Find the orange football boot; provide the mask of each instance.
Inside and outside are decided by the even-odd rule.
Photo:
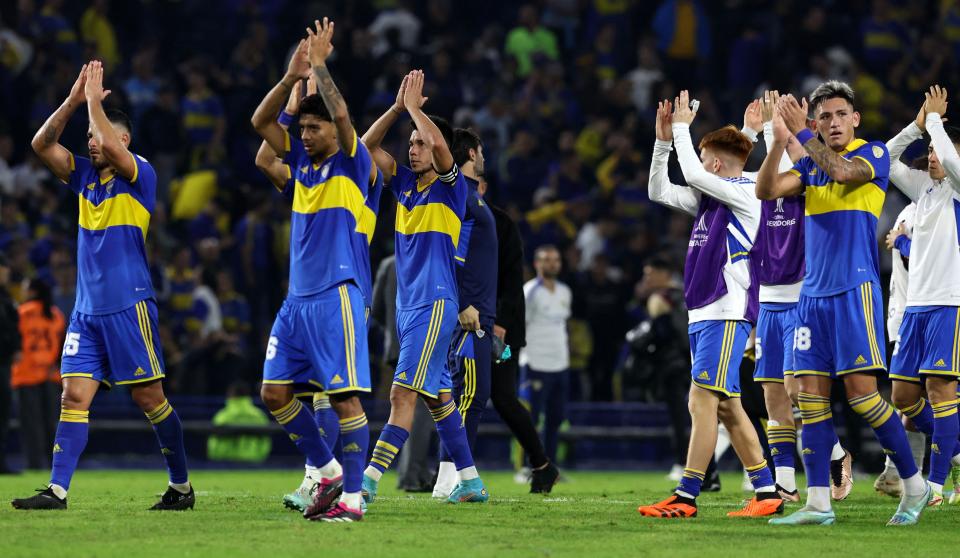
[[[782,513],[784,509],[784,500],[779,497],[760,500],[755,497],[748,501],[742,509],[730,512],[726,515],[729,517],[763,517],[772,515]]]
[[[642,515],[647,517],[666,518],[681,518],[696,517],[697,513],[697,508],[695,504],[683,502],[678,495],[674,494],[666,499],[656,504],[645,506],[640,506],[637,511]]]

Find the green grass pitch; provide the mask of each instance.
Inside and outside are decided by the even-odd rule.
[[[895,510],[896,500],[873,493],[870,479],[860,477],[849,500],[835,504],[839,522],[831,527],[772,527],[762,519],[725,518],[743,499],[739,474],[724,475],[724,492],[700,497],[700,517],[687,520],[657,520],[640,517],[636,505],[656,501],[668,494],[671,486],[661,473],[574,472],[547,497],[529,494],[506,473],[488,473],[485,478],[493,496],[488,504],[455,506],[432,501],[427,494],[408,495],[394,490],[395,476],[387,475],[381,485],[381,494],[361,524],[310,523],[280,505],[281,494],[299,484],[301,472],[272,470],[233,472],[201,471],[191,476],[199,497],[195,511],[158,513],[146,511],[166,484],[161,471],[79,471],[70,494],[70,509],[65,512],[16,511],[9,504],[10,499],[27,495],[44,483],[48,475],[39,473],[0,477],[0,556],[5,558],[54,556],[76,558],[90,556],[136,558],[197,556],[280,558],[305,556],[398,557],[539,557],[572,556],[583,558],[625,556],[758,556],[818,558],[829,556],[956,556],[954,537],[960,524],[960,506],[945,506],[925,512],[921,525],[911,528],[888,528],[883,525]]]

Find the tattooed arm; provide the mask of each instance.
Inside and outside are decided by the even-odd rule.
[[[86,101],[84,89],[85,85],[86,65],[84,65],[67,98],[55,112],[48,118],[35,135],[31,143],[33,149],[40,159],[53,173],[60,180],[66,182],[72,169],[73,161],[71,153],[59,143],[59,139],[67,123],[76,109]]]
[[[334,22],[324,18],[322,22],[315,21],[316,30],[307,27],[308,37],[308,54],[314,78],[317,84],[318,91],[336,127],[339,146],[345,152],[353,156],[358,138],[351,122],[345,101],[335,84],[325,62],[333,50],[332,40],[334,29]]]
[[[870,181],[874,178],[874,171],[867,162],[859,158],[848,160],[838,154],[825,144],[814,139],[806,142],[803,146],[809,156],[827,175],[838,182],[857,187]]]

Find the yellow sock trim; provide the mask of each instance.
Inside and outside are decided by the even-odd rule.
[[[862,397],[851,399],[849,402],[854,411],[863,417],[873,428],[877,428],[886,422],[893,414],[893,407],[883,400],[877,391]]]
[[[812,424],[832,419],[832,412],[830,402],[828,398],[818,395],[801,392],[798,398],[798,404],[801,411],[802,421],[806,424]]]
[[[365,414],[360,416],[339,420],[341,433],[347,433],[355,431],[369,424],[366,417]]]
[[[304,406],[295,397],[286,405],[280,409],[275,411],[271,411],[271,412],[279,424],[283,425],[288,423],[294,419]]]
[[[89,423],[89,410],[83,411],[66,409],[62,408],[61,410],[60,419],[61,422],[83,423]]]

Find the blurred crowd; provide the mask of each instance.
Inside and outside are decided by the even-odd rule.
[[[74,305],[76,202],[31,153],[28,140],[65,96],[84,60],[101,59],[107,70],[108,104],[128,111],[134,122],[132,149],[151,161],[158,173],[158,202],[148,237],[150,262],[161,305],[162,339],[172,392],[217,395],[235,379],[254,381],[259,375],[267,332],[285,292],[290,208],[253,166],[259,140],[248,123],[256,104],[281,76],[290,50],[314,17],[330,16],[338,25],[331,69],[360,132],[392,103],[402,76],[412,68],[424,68],[428,111],[477,130],[483,140],[490,201],[507,209],[520,226],[528,259],[538,245],[558,245],[564,258],[562,281],[572,288],[571,365],[581,379],[572,389],[582,398],[603,401],[644,397],[623,373],[625,333],[645,317],[644,265],[653,258],[666,259],[679,273],[690,225],[688,217],[651,204],[645,194],[656,101],[686,87],[701,103],[693,136],[729,123],[740,125],[745,105],[767,87],[806,95],[822,80],[838,78],[853,84],[864,121],[858,135],[885,141],[914,117],[925,86],[936,81],[953,89],[960,57],[960,9],[951,1],[855,1],[543,0],[536,2],[425,0],[308,1],[280,0],[149,0],[113,1],[20,0],[0,2],[0,250],[10,263],[9,293],[20,303],[26,298],[22,280],[39,279],[51,285],[54,304],[68,317]],[[371,251],[373,266],[392,252],[394,199],[386,192]],[[75,154],[86,154],[86,112],[80,110],[62,137]],[[396,126],[384,147],[397,154],[406,151],[406,126]],[[748,169],[760,166],[761,146]]]

